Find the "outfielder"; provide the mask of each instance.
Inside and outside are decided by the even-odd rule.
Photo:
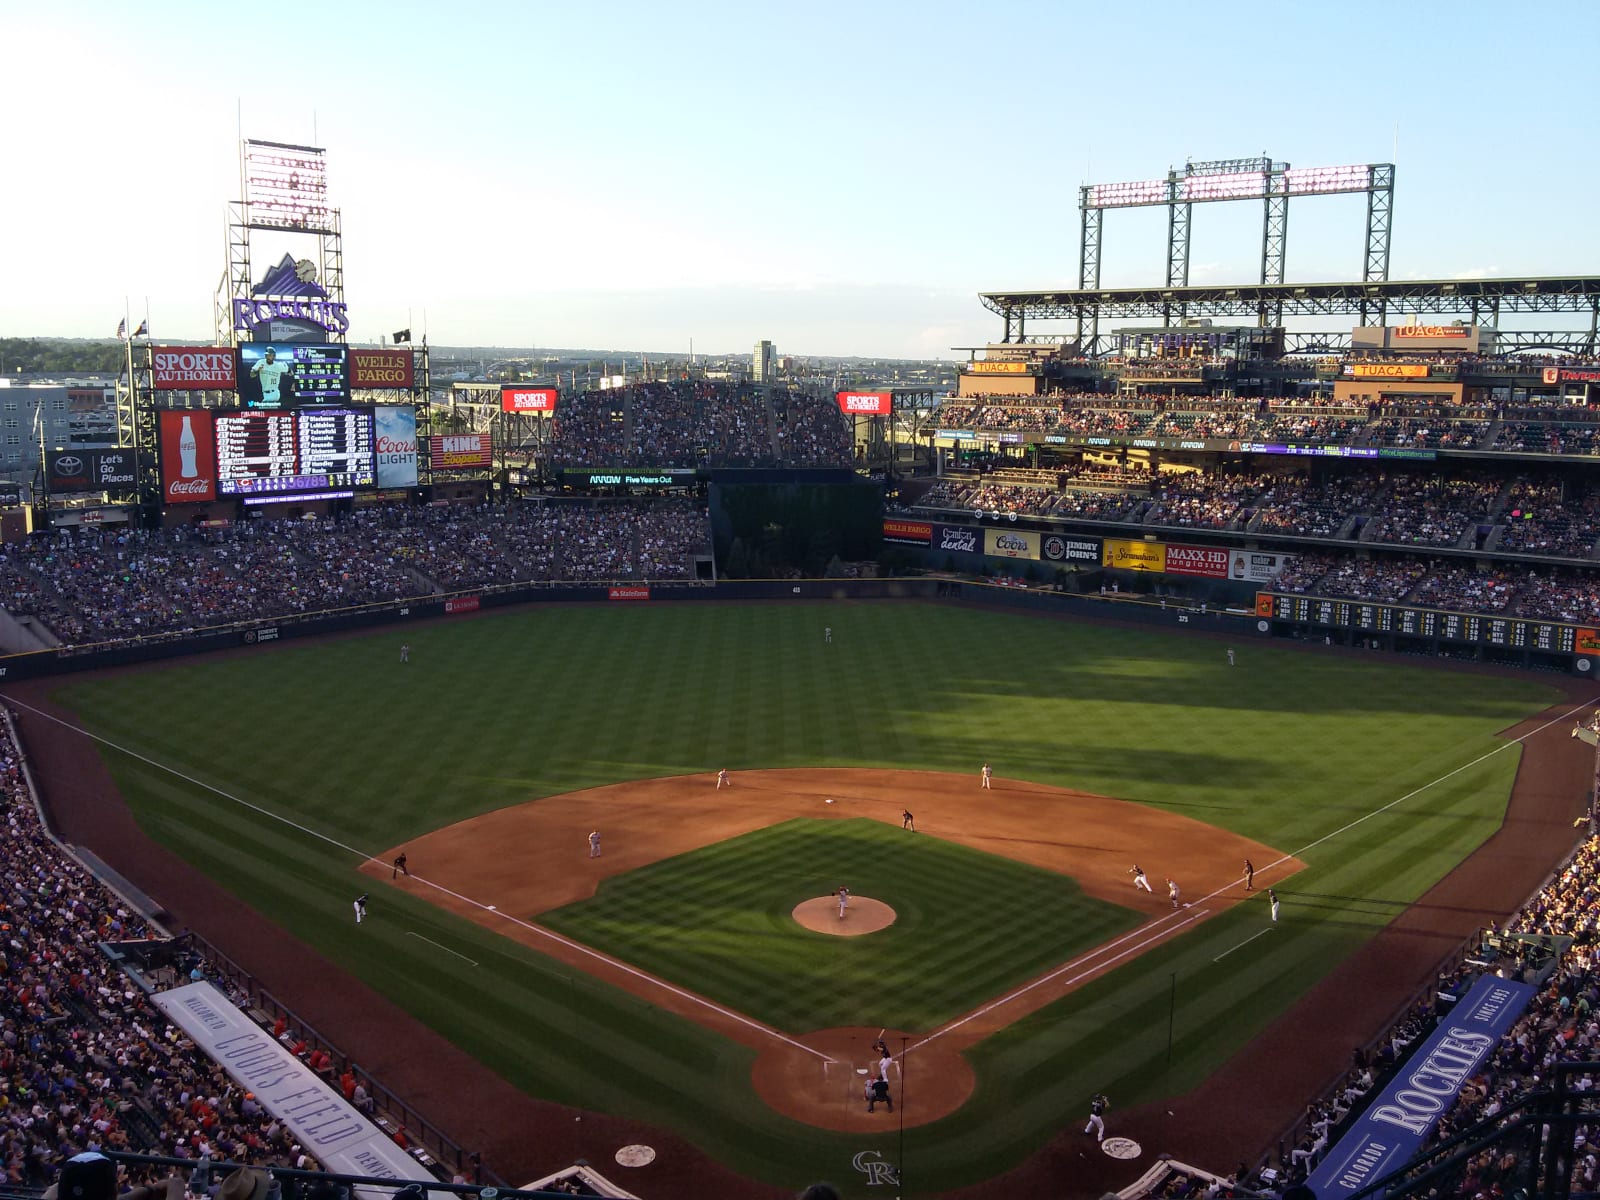
[[[355,916],[355,920],[358,925],[362,923],[366,914],[367,903],[369,898],[369,893],[363,893],[354,900],[353,905]]]

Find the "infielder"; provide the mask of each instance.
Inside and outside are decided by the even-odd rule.
[[[589,848],[589,858],[599,857],[601,854],[600,842],[601,838],[599,831],[592,831],[588,838]]]
[[[845,886],[840,886],[837,893],[838,901],[838,915],[840,920],[843,920],[845,916],[849,898],[849,889]]]
[[[915,832],[914,815],[908,810],[903,809],[902,816],[902,828]]]
[[[1104,1094],[1096,1093],[1091,1100],[1089,1120],[1084,1129],[1085,1134],[1095,1132],[1098,1141],[1104,1141],[1104,1125],[1103,1116],[1108,1106],[1108,1102]]]
[[[725,786],[731,786],[729,778],[729,772],[725,768],[718,771],[716,788],[719,790]]]
[[[1179,908],[1179,903],[1180,889],[1173,878],[1168,877],[1166,881],[1172,908],[1175,910]]]
[[[992,769],[989,763],[985,762],[982,767],[981,774],[981,785],[983,789],[988,790],[992,788]]]
[[[354,900],[353,905],[355,916],[355,920],[358,925],[362,923],[366,914],[366,908],[369,897],[369,893],[363,893]]]
[[[1248,857],[1244,861],[1244,872],[1246,891],[1254,890],[1253,885],[1253,878],[1255,871],[1252,861]]]
[[[1141,867],[1136,864],[1130,869],[1130,873],[1134,876],[1133,883],[1136,888],[1140,888],[1153,894],[1153,889],[1149,883],[1146,874]]]

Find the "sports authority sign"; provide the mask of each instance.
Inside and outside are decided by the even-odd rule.
[[[349,352],[350,384],[351,388],[377,388],[410,389],[414,386],[415,376],[414,353],[409,350],[381,349],[353,349]]]
[[[501,389],[502,411],[512,413],[543,412],[555,412],[559,396],[558,389],[551,387],[536,388],[508,386]]]
[[[430,464],[433,469],[486,468],[492,466],[492,451],[491,434],[466,434],[462,435],[438,435],[430,437]]]
[[[886,416],[892,413],[892,392],[859,392],[839,391],[836,397],[841,412],[854,415],[871,415]]]
[[[216,441],[212,412],[208,410],[166,410],[158,413],[158,448],[164,501],[168,504],[206,503],[216,500]]]
[[[1221,579],[1228,579],[1231,565],[1230,553],[1227,549],[1173,544],[1167,544],[1165,562],[1165,573]]]
[[[151,347],[151,385],[156,390],[232,390],[236,388],[235,353],[231,347],[163,347]]]
[[[1408,1162],[1445,1112],[1452,1108],[1463,1087],[1522,1012],[1535,990],[1532,986],[1492,976],[1483,976],[1443,1019],[1369,1107],[1330,1150],[1306,1182],[1321,1200],[1349,1196],[1368,1188]]]

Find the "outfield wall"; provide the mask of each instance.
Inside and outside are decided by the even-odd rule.
[[[1080,594],[939,577],[883,579],[736,580],[707,584],[517,585],[313,613],[85,647],[60,648],[0,656],[0,683],[225,650],[244,650],[285,639],[406,625],[417,620],[467,616],[485,610],[535,603],[668,603],[734,601],[917,599],[980,604],[1047,614],[1216,633],[1239,639],[1284,638],[1374,650],[1482,661],[1535,669],[1570,671],[1584,677],[1600,671],[1600,655],[1550,653],[1531,647],[1508,651],[1443,638],[1361,637],[1188,600],[1120,594]]]

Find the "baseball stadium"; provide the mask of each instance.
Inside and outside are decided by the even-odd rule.
[[[0,765],[8,816],[4,1023],[11,1190],[37,1196],[64,1155],[103,1150],[136,1181],[226,1176],[224,1200],[350,1196],[880,1197],[1581,1196],[1597,1191],[1593,969],[1600,638],[1600,277],[1390,281],[1391,163],[1296,170],[1269,158],[1190,163],[1161,180],[1084,186],[1076,288],[983,294],[998,340],[965,350],[955,391],[710,379],[685,365],[592,388],[558,378],[437,382],[427,345],[350,343],[338,209],[328,206],[323,148],[246,139],[212,345],[126,342],[105,445],[46,454],[32,498],[0,510]],[[1365,251],[1350,283],[1284,282],[1289,200],[1363,196]],[[1192,206],[1241,200],[1263,206],[1261,279],[1231,287],[1189,285]],[[1107,211],[1168,209],[1165,285],[1102,289],[1099,251]]]

